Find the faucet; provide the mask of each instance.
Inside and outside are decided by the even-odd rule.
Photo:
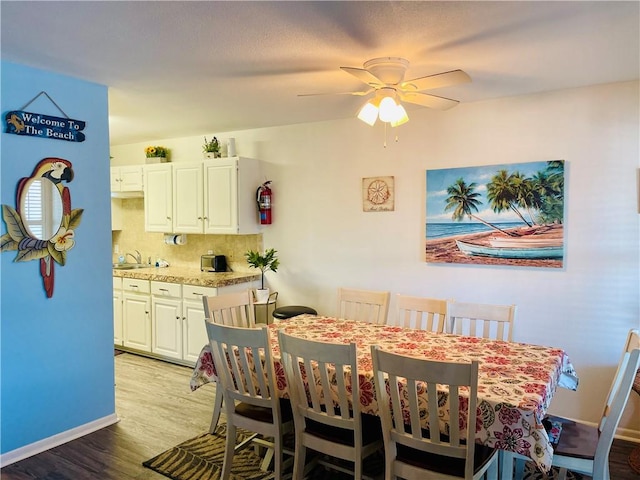
[[[137,250],[135,250],[136,254],[137,255],[135,255],[131,253],[126,253],[125,257],[126,259],[126,256],[131,256],[135,261],[135,263],[140,264],[142,264],[142,258],[141,253]]]

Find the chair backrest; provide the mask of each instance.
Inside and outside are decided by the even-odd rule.
[[[294,416],[294,422],[298,425],[306,425],[307,419],[333,426],[357,432],[361,431],[360,401],[356,351],[356,344],[337,344],[327,343],[293,337],[280,330],[278,332],[282,363],[284,367]],[[350,392],[355,401],[349,402]],[[326,402],[326,398],[334,400]]]
[[[390,292],[386,291],[375,291],[361,290],[346,288],[338,288],[338,317],[364,321],[377,324],[386,324],[389,306]]]
[[[203,296],[203,301],[205,316],[207,322],[231,326],[251,328],[255,327],[255,315],[252,297],[250,290],[237,293],[231,293],[214,296]]]
[[[633,329],[628,332],[626,343],[613,381],[606,401],[603,414],[599,425],[600,435],[596,449],[595,464],[606,464],[610,448],[625,407],[637,372],[640,367],[640,335],[638,329]]]
[[[371,346],[376,396],[381,417],[385,451],[394,456],[399,444],[416,450],[438,455],[465,459],[465,479],[473,479],[474,469],[475,435],[477,399],[478,371],[478,362],[464,363],[442,362],[404,356],[380,350],[376,344]],[[440,410],[447,411],[442,405],[443,395],[448,395],[449,415],[449,430],[446,436],[440,433]],[[425,413],[423,403],[419,401],[418,394],[427,390],[428,402]],[[422,418],[427,418],[428,426],[421,423]]]
[[[225,401],[232,405],[234,401],[239,401],[262,407],[274,408],[278,404],[274,368],[270,344],[269,329],[265,326],[261,328],[250,328],[236,327],[207,322],[206,327],[217,373],[224,389]],[[274,413],[274,422],[280,409]]]
[[[397,313],[396,318],[396,324],[403,327],[437,332],[440,333],[444,332],[445,324],[447,317],[448,302],[444,299],[417,297],[398,294],[396,300]]]
[[[513,328],[516,311],[516,305],[500,305],[457,302],[450,302],[448,306],[448,314],[449,318],[447,327],[449,332],[454,334],[488,338],[496,340],[512,341],[513,333]]]

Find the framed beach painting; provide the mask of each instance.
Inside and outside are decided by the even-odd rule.
[[[534,162],[461,168],[426,170],[426,236],[425,245],[426,263],[450,263],[562,268],[564,259],[564,160]]]

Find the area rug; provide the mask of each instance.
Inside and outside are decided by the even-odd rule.
[[[219,480],[221,472],[224,453],[226,433],[226,424],[220,424],[214,434],[203,434],[182,443],[144,462],[143,465],[173,480]],[[234,454],[230,480],[260,480],[268,478],[271,472],[260,471],[261,458],[257,456],[250,447]],[[337,480],[349,479],[353,477],[331,470],[327,470],[319,466],[308,477],[313,480]],[[553,480],[557,478],[557,472],[553,471],[546,475],[536,470],[531,464],[527,463],[524,480]],[[249,433],[238,429],[236,441],[238,443],[248,437]],[[573,480],[582,480],[581,475],[575,475],[569,472],[568,479]]]

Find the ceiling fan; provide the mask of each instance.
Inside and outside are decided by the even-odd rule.
[[[397,126],[408,121],[408,117],[400,101],[440,110],[446,110],[457,105],[459,101],[422,92],[423,91],[470,82],[471,78],[463,71],[459,69],[404,81],[404,77],[409,64],[408,60],[397,57],[382,57],[369,60],[363,64],[363,68],[349,67],[339,67],[344,71],[352,75],[370,87],[363,91],[345,92],[335,93],[347,95],[365,96],[371,93],[376,93],[360,110],[357,117],[373,126],[378,117],[383,121],[388,122],[393,126]],[[302,94],[301,96],[322,95],[326,94]]]

